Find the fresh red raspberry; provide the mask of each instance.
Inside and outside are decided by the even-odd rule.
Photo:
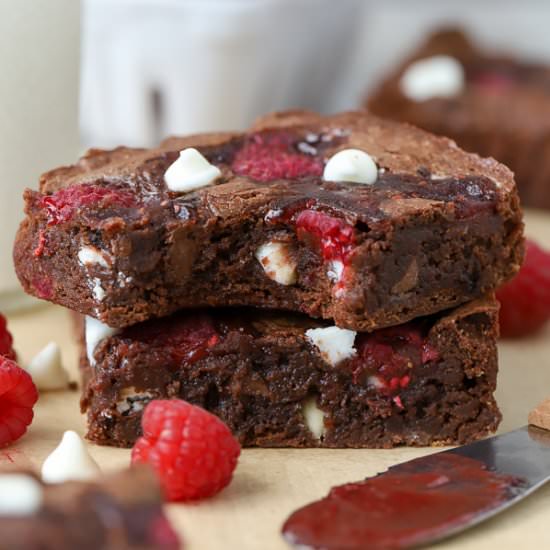
[[[38,398],[37,389],[30,375],[13,361],[4,357],[0,357],[0,448],[17,440],[25,433],[33,418],[33,408]]]
[[[287,132],[266,132],[253,135],[250,139],[236,154],[232,164],[232,169],[236,174],[247,176],[255,180],[265,182],[280,179],[297,179],[309,176],[318,176],[322,174],[324,165],[322,159],[317,156],[300,152],[295,146],[299,141],[297,137]]]
[[[136,198],[129,190],[111,185],[81,184],[76,184],[65,188],[60,189],[51,195],[47,195],[41,198],[39,203],[41,207],[46,209],[48,220],[48,225],[55,225],[70,220],[79,209],[87,206],[92,207],[103,208],[119,206],[128,208],[136,205]]]
[[[526,251],[524,263],[517,276],[511,281],[500,288],[496,294],[501,306],[499,318],[500,322],[500,331],[502,336],[511,338],[524,336],[534,332],[543,326],[550,318],[550,254],[533,242],[528,240],[526,244]]]
[[[240,446],[229,429],[220,419],[201,408],[190,404],[182,400],[153,400],[147,405],[142,418],[143,437],[139,438],[132,449],[132,463],[147,463],[155,469],[163,486],[166,498],[171,501],[193,500],[213,496],[230,483],[240,452]]]
[[[7,328],[7,322],[4,316],[0,314],[0,356],[2,356],[9,359],[16,360],[16,353],[13,347],[13,339],[11,334]]]

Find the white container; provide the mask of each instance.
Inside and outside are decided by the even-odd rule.
[[[25,300],[13,268],[12,251],[15,232],[23,216],[22,194],[25,187],[36,188],[39,176],[42,172],[58,165],[74,161],[79,149],[78,126],[79,3],[75,0],[0,0],[0,65],[2,72],[0,87],[0,218],[2,225],[0,236],[0,312],[21,305]]]
[[[85,0],[83,4],[83,53],[81,109],[82,134],[86,145],[113,146],[121,144],[141,146],[154,144],[167,135],[207,131],[245,128],[257,116],[273,110],[296,107],[326,110],[335,107],[334,96],[340,92],[356,42],[357,32],[364,22],[360,16],[366,3],[360,0]]]

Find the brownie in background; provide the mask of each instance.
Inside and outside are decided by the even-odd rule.
[[[434,34],[381,84],[367,100],[368,108],[375,114],[402,122],[408,122],[431,132],[453,138],[460,147],[483,156],[492,156],[509,167],[514,172],[523,205],[550,209],[550,109],[550,66],[522,61],[515,57],[483,50],[473,43],[465,33],[456,29],[446,29]],[[440,93],[434,95],[409,93],[404,83],[413,64],[421,60],[433,60],[434,56],[446,56],[457,62],[462,69],[461,83],[452,66],[450,78],[455,84],[440,88]]]

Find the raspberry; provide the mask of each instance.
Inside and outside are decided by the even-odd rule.
[[[193,316],[184,315],[174,318],[155,319],[154,322],[146,322],[127,328],[122,336],[126,336],[131,340],[137,340],[144,343],[149,347],[161,348],[169,350],[174,362],[190,364],[206,356],[213,347],[220,341],[220,337],[215,328],[211,318],[206,315],[201,314]]]
[[[528,240],[526,244],[526,251],[524,263],[517,276],[511,281],[500,288],[496,294],[501,306],[499,318],[501,335],[509,338],[525,336],[541,328],[550,318],[550,254],[533,242]]]
[[[38,297],[44,299],[48,300],[52,298],[54,294],[54,289],[52,281],[46,277],[36,277],[31,280],[31,285],[35,290]]]
[[[39,203],[41,207],[47,209],[48,225],[55,225],[70,220],[76,211],[81,207],[91,206],[103,208],[116,206],[127,207],[131,207],[136,205],[136,200],[133,194],[128,190],[105,185],[85,184],[76,184],[59,190],[52,194],[42,197]]]
[[[485,92],[493,94],[498,94],[511,89],[515,84],[515,80],[509,75],[501,72],[491,71],[483,72],[475,76],[472,80],[473,84]]]
[[[33,418],[33,407],[38,398],[38,393],[30,375],[21,369],[14,361],[0,356],[0,448],[19,439],[26,431]]]
[[[230,483],[240,452],[240,445],[228,428],[220,419],[201,408],[180,400],[154,400],[147,405],[142,418],[143,435],[135,444],[132,451],[132,463],[147,463],[155,469],[163,486],[166,498],[171,501],[193,500],[213,496]]]
[[[352,377],[354,384],[366,382],[377,390],[380,394],[391,398],[400,410],[404,408],[399,393],[408,386],[411,381],[412,367],[437,360],[439,354],[436,349],[429,345],[422,333],[422,326],[412,323],[379,330],[372,333],[364,333],[359,335],[357,341],[357,356],[352,363]]]
[[[11,333],[7,330],[7,322],[4,316],[0,314],[0,355],[8,359],[16,360],[16,353],[12,346],[13,340]]]
[[[232,169],[236,174],[247,176],[255,180],[265,182],[280,179],[297,179],[309,176],[320,176],[323,171],[323,161],[317,156],[300,152],[295,146],[300,142],[296,137],[286,132],[266,132],[253,135],[236,154],[232,163]]]
[[[331,260],[339,260],[344,262],[353,248],[354,238],[354,231],[352,226],[340,219],[319,211],[311,210],[304,210],[296,217],[296,226],[299,238],[303,237],[303,232],[308,233],[316,237],[319,241],[323,258],[328,261]]]

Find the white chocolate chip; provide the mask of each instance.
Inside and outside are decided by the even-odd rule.
[[[122,272],[117,273],[117,281],[118,285],[122,288],[126,287],[126,285],[131,283],[133,279],[131,276],[129,276]]]
[[[403,94],[410,99],[414,101],[424,101],[434,97],[452,97],[461,93],[464,87],[465,79],[464,70],[460,62],[453,57],[441,55],[431,57],[419,60],[411,64],[405,71],[400,80],[400,87]]]
[[[215,166],[209,163],[207,159],[197,150],[193,148],[188,148],[181,151],[179,157],[167,170],[164,175],[164,180],[169,190],[176,192],[189,192],[202,187],[212,184],[215,180],[221,176],[221,171]]]
[[[113,263],[112,258],[105,252],[93,246],[82,246],[78,253],[79,262],[88,270],[89,267],[94,266],[100,266],[107,269],[110,269]],[[87,281],[93,297],[96,301],[100,302],[105,298],[106,294],[101,281],[98,277],[93,277],[89,276]]]
[[[87,316],[85,320],[85,336],[87,355],[88,360],[91,366],[95,365],[94,353],[97,346],[102,340],[118,333],[120,329],[113,328],[92,317]]]
[[[291,285],[295,283],[297,279],[296,270],[296,264],[290,253],[290,247],[287,243],[275,242],[268,242],[258,247],[255,253],[255,256],[262,266],[267,276],[276,282],[283,285]]]
[[[39,390],[50,390],[67,389],[69,382],[69,377],[67,372],[62,365],[61,352],[58,344],[54,342],[50,342],[33,358],[29,364],[27,369],[33,380]]]
[[[381,389],[386,387],[386,384],[380,376],[376,375],[372,375],[368,377],[367,382],[368,385],[377,389]]]
[[[338,260],[331,260],[328,265],[327,275],[331,281],[336,282],[340,281],[342,277],[344,269],[344,263]]]
[[[269,223],[279,217],[283,214],[283,210],[279,208],[275,209],[270,209],[266,214],[264,218],[265,222]]]
[[[71,480],[89,480],[95,478],[100,472],[99,466],[91,456],[85,444],[76,432],[72,431],[66,431],[60,443],[52,453],[47,457],[42,466],[41,472],[43,481],[47,483],[59,483]]]
[[[80,263],[85,266],[95,265],[99,265],[106,268],[110,268],[110,264],[108,260],[108,255],[102,251],[95,247],[91,246],[82,246],[78,253],[78,258]]]
[[[318,408],[315,397],[309,397],[302,404],[302,412],[305,423],[309,430],[317,439],[321,439],[326,434],[326,428],[324,422],[324,412]]]
[[[142,410],[147,402],[153,398],[152,394],[148,392],[138,392],[134,386],[125,388],[120,392],[120,398],[117,402],[116,407],[119,413],[123,414],[126,413],[138,412]]]
[[[355,331],[340,328],[333,326],[331,327],[310,329],[305,332],[307,338],[320,352],[324,360],[331,365],[335,366],[343,360],[353,357],[356,353],[354,343],[356,335]]]
[[[102,301],[105,297],[106,294],[104,288],[102,287],[101,280],[98,278],[93,278],[92,280],[93,284],[92,289],[92,293],[94,297],[97,301]]]
[[[374,184],[378,176],[378,168],[372,157],[362,150],[354,149],[345,149],[337,153],[330,158],[324,168],[323,177],[324,181],[353,182],[365,184]]]
[[[37,512],[41,507],[43,500],[43,489],[40,483],[31,476],[19,473],[5,473],[0,475],[0,516],[28,516]]]

